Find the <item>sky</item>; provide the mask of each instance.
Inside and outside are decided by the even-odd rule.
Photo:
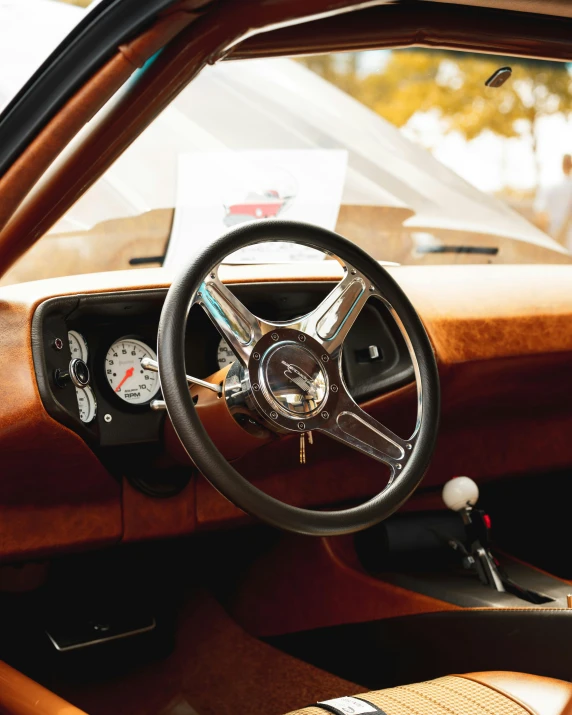
[[[2,70],[0,77],[0,109],[11,99],[60,42],[83,17],[83,10],[67,4],[45,0],[0,0],[0,64]]]
[[[408,138],[432,147],[432,152],[436,158],[481,190],[488,192],[497,192],[507,186],[516,190],[528,190],[535,186],[535,163],[529,140],[525,138],[502,139],[490,133],[482,135],[468,143],[458,134],[443,135],[433,117],[417,115],[411,126],[403,130]],[[538,153],[540,168],[539,185],[543,188],[554,185],[562,176],[561,166],[563,153],[572,153],[572,123],[560,114],[541,119],[538,124]]]

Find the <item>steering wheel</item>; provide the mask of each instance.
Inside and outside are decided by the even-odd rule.
[[[431,459],[437,435],[440,406],[439,378],[433,350],[420,318],[399,285],[373,258],[348,240],[323,228],[295,221],[267,221],[240,225],[197,253],[173,282],[163,306],[158,333],[158,360],[162,388],[169,417],[188,455],[213,486],[240,509],[274,526],[297,533],[326,536],[354,532],[372,526],[389,516],[410,496],[423,477]],[[211,440],[198,417],[186,380],[184,345],[187,316],[192,305],[199,303],[235,353],[242,372],[242,384],[247,400],[258,421],[277,434],[319,431],[390,467],[390,480],[381,493],[359,506],[333,511],[302,509],[277,500],[255,487],[230,465]],[[218,278],[218,267],[230,253],[254,243],[286,241],[316,248],[336,258],[345,271],[342,279],[311,313],[290,322],[271,323],[254,316]],[[402,439],[359,407],[350,394],[343,379],[341,356],[344,339],[369,298],[381,300],[397,323],[410,353],[417,386],[418,402],[416,427],[410,439]]]

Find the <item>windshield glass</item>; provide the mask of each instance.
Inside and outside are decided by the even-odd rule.
[[[85,16],[86,8],[94,6],[100,0],[0,0],[0,66],[3,70],[0,74],[0,112],[3,109],[60,43]]]
[[[2,281],[14,282],[44,277],[149,266],[179,267],[198,244],[205,244],[238,223],[276,218],[305,220],[335,230],[361,246],[377,259],[405,264],[569,262],[572,241],[572,146],[568,115],[572,109],[571,74],[568,64],[423,49],[406,49],[317,56],[308,58],[229,61],[205,69]],[[273,262],[322,260],[322,254],[291,245],[266,244],[229,256],[229,262]]]

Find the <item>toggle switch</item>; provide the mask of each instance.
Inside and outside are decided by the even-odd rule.
[[[377,345],[370,345],[366,348],[360,349],[355,351],[356,358],[358,363],[367,363],[374,362],[379,360],[383,360],[383,353]]]

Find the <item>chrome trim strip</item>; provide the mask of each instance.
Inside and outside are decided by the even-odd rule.
[[[80,649],[91,646],[122,639],[129,637],[146,633],[156,629],[156,622],[153,617],[151,624],[142,628],[127,632],[101,638],[81,643],[68,646],[60,646],[47,629],[45,632],[57,651],[62,652],[66,652]]]

